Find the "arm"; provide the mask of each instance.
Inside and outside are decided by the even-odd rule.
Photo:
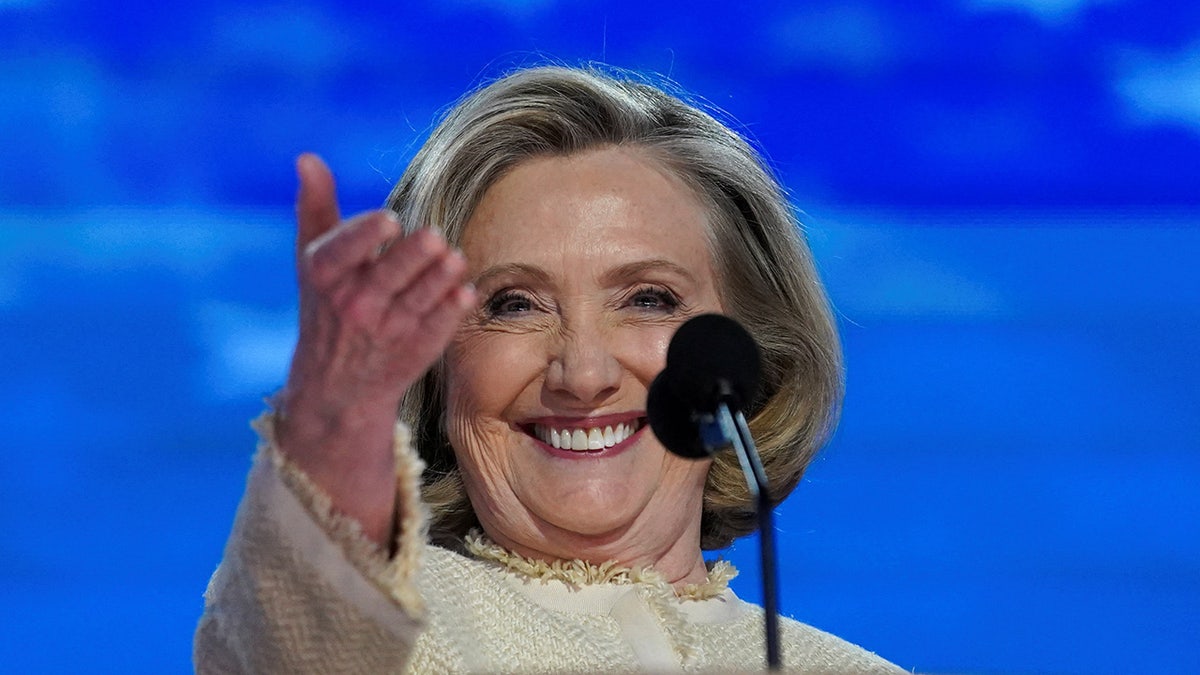
[[[280,452],[274,440],[274,414],[265,414],[254,423],[262,438],[223,559],[205,594],[205,612],[196,631],[193,657],[197,673],[272,673],[394,672],[403,667],[422,628],[423,606],[414,582],[424,543],[424,512],[419,501],[420,462],[411,448],[406,427],[396,425],[396,497],[404,515],[396,547],[399,553],[392,557],[364,535],[358,522],[334,510],[330,498]]]
[[[412,583],[424,538],[424,519],[419,497],[420,463],[395,415],[401,397],[440,354],[467,308],[474,302],[474,291],[462,281],[466,263],[439,235],[423,229],[401,239],[399,225],[390,214],[375,212],[340,222],[331,174],[320,160],[310,154],[299,158],[297,265],[300,293],[300,332],[287,384],[276,401],[276,411],[255,423],[262,440],[222,563],[206,592],[206,610],[197,629],[194,658],[199,672],[323,672],[392,670],[401,666],[419,629],[420,600]]]
[[[330,497],[335,510],[359,522],[367,538],[386,546],[395,528],[393,431],[398,405],[405,391],[437,360],[474,299],[474,291],[464,280],[466,261],[436,233],[423,227],[402,238],[399,224],[391,213],[376,211],[340,222],[332,176],[326,166],[314,155],[303,155],[296,164],[302,187],[297,198],[297,269],[300,297],[300,332],[286,386],[278,398],[277,437],[280,451]]]

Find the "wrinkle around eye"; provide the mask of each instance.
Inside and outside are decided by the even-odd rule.
[[[658,284],[641,284],[631,289],[615,299],[614,306],[619,309],[628,310],[642,314],[661,316],[671,316],[686,308],[678,293],[668,287]]]
[[[490,315],[494,317],[508,316],[526,313],[533,311],[533,306],[527,299],[519,297],[502,297],[489,302],[488,310]]]
[[[465,326],[469,332],[478,334],[491,333],[516,334],[543,333],[557,330],[559,323],[558,315],[552,310],[546,308],[543,304],[531,299],[529,295],[522,293],[516,297],[520,300],[529,302],[528,307],[519,311],[496,311],[492,309],[493,304],[498,296],[503,302],[502,291],[484,303]]]
[[[498,291],[486,300],[482,308],[485,315],[490,319],[499,320],[518,319],[522,316],[546,311],[546,303],[535,294],[521,289],[506,288]]]
[[[635,292],[630,299],[630,304],[635,307],[643,309],[672,312],[676,310],[680,303],[674,294],[664,289],[646,289]],[[645,304],[642,300],[648,300],[653,304]]]
[[[532,312],[527,316],[523,314],[512,317],[495,317],[489,316],[485,308],[470,317],[460,326],[459,335],[463,337],[478,337],[488,334],[504,334],[523,335],[535,333],[545,333],[558,330],[558,323],[554,317],[544,312]]]

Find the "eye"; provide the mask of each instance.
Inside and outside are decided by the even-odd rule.
[[[629,299],[629,305],[639,309],[664,311],[669,312],[674,311],[680,304],[678,298],[668,289],[656,286],[644,286],[637,289],[632,293]]]
[[[486,309],[489,315],[493,317],[502,317],[525,313],[531,311],[534,307],[534,303],[528,295],[513,289],[505,289],[492,296],[487,302]]]

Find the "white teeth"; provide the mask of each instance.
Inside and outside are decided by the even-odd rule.
[[[600,450],[622,442],[632,435],[637,428],[635,423],[622,423],[603,427],[567,429],[557,429],[540,425],[534,427],[533,434],[541,441],[557,449],[565,449],[579,452]]]

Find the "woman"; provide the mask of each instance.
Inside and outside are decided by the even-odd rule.
[[[298,269],[301,299],[300,335],[286,386],[258,426],[263,442],[221,566],[210,584],[194,648],[198,671],[452,672],[746,669],[762,668],[761,613],[728,591],[729,565],[705,565],[701,549],[724,546],[753,529],[753,509],[735,458],[689,461],[667,453],[646,425],[645,398],[675,327],[701,312],[729,313],[749,328],[764,351],[764,388],[751,423],[778,499],[789,493],[832,426],[840,396],[840,356],[827,303],[805,246],[778,186],[745,141],[710,116],[650,85],[593,71],[545,67],[522,71],[483,88],[460,103],[433,133],[396,186],[385,210],[340,222],[329,170],[312,155],[298,160]],[[794,621],[783,622],[784,666],[822,672],[892,672],[896,667],[853,645]]]

